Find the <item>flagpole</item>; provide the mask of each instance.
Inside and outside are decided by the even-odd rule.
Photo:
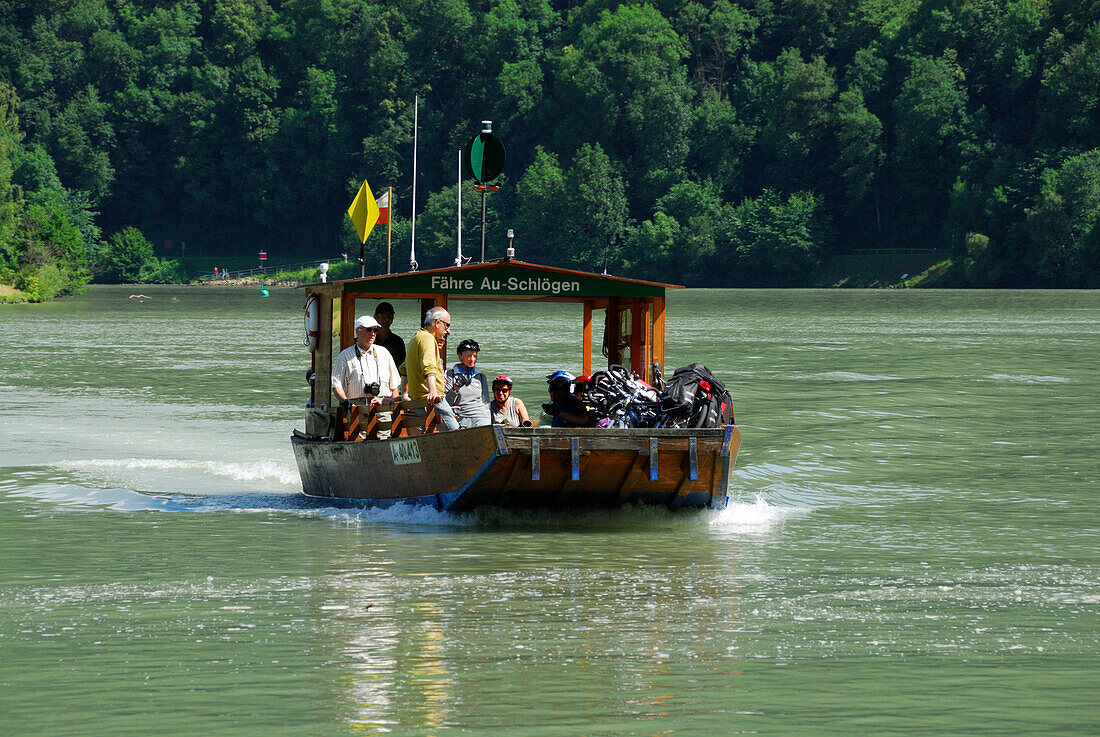
[[[387,225],[387,275],[391,274],[390,258],[391,256],[392,230],[392,220],[393,206],[392,185],[388,189],[387,202],[388,202]]]
[[[414,140],[413,163],[412,198],[411,237],[410,260],[410,271],[416,271],[418,267],[415,257],[415,212],[416,190],[417,162],[418,111],[418,93],[414,98]]]
[[[365,236],[361,241],[359,260],[361,268],[361,272],[360,274],[361,278],[365,277]],[[367,183],[364,179],[364,185]]]
[[[462,266],[462,193],[461,189],[462,181],[462,149],[458,149],[458,176],[457,181],[458,185],[457,204],[457,253],[455,263],[456,267]]]

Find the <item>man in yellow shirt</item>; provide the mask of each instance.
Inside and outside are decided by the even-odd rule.
[[[451,318],[448,311],[440,306],[426,311],[423,326],[410,340],[405,362],[408,381],[407,391],[412,399],[427,399],[435,404],[437,413],[445,430],[457,430],[459,426],[453,410],[444,397],[444,376],[442,370],[442,364],[437,341],[446,337],[449,333]]]

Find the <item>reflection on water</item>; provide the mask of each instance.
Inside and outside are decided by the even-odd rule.
[[[312,608],[324,615],[326,633],[337,646],[335,656],[349,672],[341,680],[347,723],[379,732],[394,728],[396,714],[405,730],[429,730],[462,724],[475,729],[513,725],[534,730],[572,718],[578,699],[592,715],[617,713],[641,721],[662,721],[685,707],[679,686],[695,668],[684,661],[706,662],[708,672],[724,677],[735,671],[739,655],[729,643],[728,632],[738,627],[740,595],[731,563],[714,558],[724,547],[715,543],[692,550],[635,550],[625,554],[616,546],[589,545],[580,555],[582,541],[605,534],[583,529],[549,535],[542,529],[518,527],[507,533],[509,553],[484,549],[475,537],[426,539],[411,550],[396,550],[408,542],[387,536],[385,555],[363,554],[361,542],[351,538],[325,560],[335,569],[311,589]],[[639,543],[640,538],[624,527],[617,532]],[[444,572],[437,567],[440,557],[451,561]],[[686,566],[698,566],[698,573],[683,575]]]
[[[1100,474],[1100,293],[745,291],[677,291],[669,300],[669,366],[704,361],[731,386],[744,438],[727,510],[475,511],[452,516],[431,509],[330,507],[301,497],[288,435],[302,420],[306,392],[299,292],[275,289],[262,301],[249,290],[156,288],[138,305],[126,289],[95,288],[72,300],[0,311],[0,712],[19,734],[393,734],[622,735],[991,733],[1088,735],[1100,732],[1093,700],[1100,683],[1100,515],[1094,505]],[[485,370],[511,373],[521,399],[540,404],[546,373],[578,363],[575,310],[552,305],[531,305],[518,356],[514,308],[454,302],[456,337],[478,339]],[[43,367],[58,365],[58,336],[84,336],[64,350],[67,380],[43,390]],[[402,303],[395,330],[412,335],[416,310]]]

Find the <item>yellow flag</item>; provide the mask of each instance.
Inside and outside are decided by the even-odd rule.
[[[379,218],[379,208],[368,184],[364,181],[347,212],[353,223],[361,242],[365,241]]]

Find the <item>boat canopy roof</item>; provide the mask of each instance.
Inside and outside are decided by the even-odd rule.
[[[556,301],[565,302],[579,302],[612,298],[664,298],[666,289],[678,289],[682,286],[539,265],[511,259],[502,259],[463,266],[379,276],[308,285],[309,291],[358,297],[424,299],[445,295],[452,299]]]
[[[337,343],[341,350],[355,341],[354,323],[357,299],[419,299],[422,313],[435,306],[447,307],[450,300],[536,301],[576,303],[581,306],[581,361],[583,374],[592,373],[594,312],[603,311],[604,334],[602,344],[609,365],[624,364],[651,382],[659,369],[663,371],[665,344],[665,292],[682,286],[532,264],[508,258],[455,267],[304,285],[306,292],[320,299],[318,345],[325,346]],[[329,401],[328,371],[332,368],[330,351],[315,351],[314,371],[326,382],[313,399],[317,404]],[[333,303],[339,304],[338,330],[333,331]]]

